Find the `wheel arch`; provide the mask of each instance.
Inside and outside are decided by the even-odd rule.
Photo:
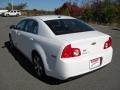
[[[43,48],[37,45],[36,48],[33,49],[31,55],[31,59],[32,59],[34,53],[40,54],[39,55],[41,58],[45,69],[45,73],[47,69],[48,72],[49,68],[46,55],[43,49],[41,49]],[[31,61],[32,61],[33,60],[31,60]]]

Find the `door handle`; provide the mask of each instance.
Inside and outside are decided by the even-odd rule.
[[[31,38],[29,39],[33,41],[35,39]]]

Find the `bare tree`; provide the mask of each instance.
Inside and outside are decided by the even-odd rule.
[[[14,5],[13,6],[13,8],[17,10],[21,10],[27,7],[27,3],[20,3],[22,4]],[[12,4],[10,3],[8,3],[8,4],[5,8],[9,10],[13,9],[12,8]]]

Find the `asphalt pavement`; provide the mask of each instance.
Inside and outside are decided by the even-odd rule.
[[[41,79],[41,80],[37,78],[34,72],[31,64],[24,56],[24,55],[17,50],[11,50],[11,48],[9,46],[9,41],[8,37],[9,27],[10,25],[14,24],[23,17],[0,17],[0,90],[120,90],[120,29],[116,28],[117,27],[99,25],[95,24],[91,24],[93,27],[100,31],[108,34],[112,36],[113,42],[113,46],[114,52],[112,62],[108,65],[102,68],[91,73],[86,74],[81,76],[79,76],[68,81],[60,81],[56,79],[48,77],[44,79]]]

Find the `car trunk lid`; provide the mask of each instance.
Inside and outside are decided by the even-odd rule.
[[[72,48],[79,48],[81,52],[81,55],[86,55],[90,54],[88,55],[98,53],[103,51],[104,49],[104,43],[108,40],[109,36],[98,31],[89,31],[87,32],[74,33],[70,34],[58,35],[57,37],[62,40],[68,42],[70,45],[71,43]]]

